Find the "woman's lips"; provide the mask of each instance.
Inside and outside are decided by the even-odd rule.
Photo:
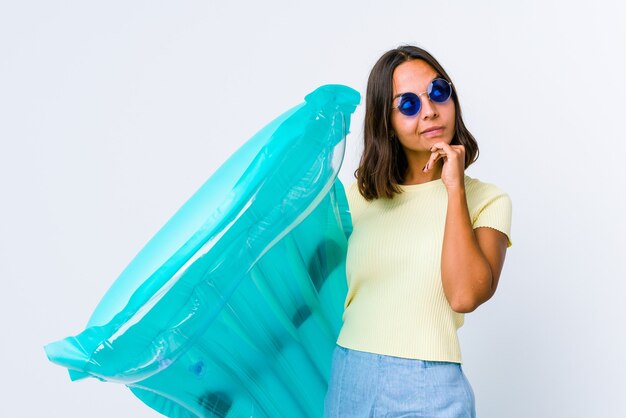
[[[426,129],[428,130],[422,131],[421,135],[429,137],[432,137],[441,135],[443,133],[444,129],[443,127],[434,127],[430,128]]]

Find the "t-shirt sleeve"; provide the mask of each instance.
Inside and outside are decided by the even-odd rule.
[[[498,230],[506,235],[508,239],[508,247],[512,246],[511,235],[512,203],[510,197],[505,192],[500,192],[488,200],[481,209],[473,222],[473,228],[486,227]]]

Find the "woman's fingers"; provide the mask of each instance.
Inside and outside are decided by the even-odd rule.
[[[432,168],[438,159],[446,157],[445,156],[445,152],[441,151],[435,151],[434,153],[433,151],[427,163],[423,169],[423,172],[426,172]]]
[[[461,145],[450,145],[446,143],[440,142],[433,145],[434,146],[430,149],[431,155],[424,170],[425,173],[431,168],[438,159],[443,159],[444,162],[441,174],[441,179],[448,190],[452,187],[463,187],[463,183],[465,164],[465,148]]]
[[[464,146],[462,145],[451,145],[447,143],[443,142],[439,142],[434,144],[431,148],[431,152],[439,151],[443,151],[447,154],[453,154],[451,153],[457,154],[464,153]]]
[[[455,159],[460,156],[459,160],[464,161],[464,145],[451,145],[444,142],[438,142],[433,145],[430,150],[431,151],[431,155],[427,163],[423,168],[423,172],[426,172],[431,169],[438,160],[442,158],[445,160],[451,159]]]

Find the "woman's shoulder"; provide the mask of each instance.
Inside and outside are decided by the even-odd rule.
[[[472,178],[466,175],[465,177],[466,195],[469,209],[471,214],[478,214],[486,208],[489,207],[498,207],[508,212],[511,212],[512,202],[510,196],[500,187],[492,183],[482,181],[478,179]]]
[[[495,229],[504,233],[508,238],[508,246],[511,246],[511,237],[512,203],[508,194],[502,189],[494,184],[485,182],[466,176],[465,178],[467,202],[472,222],[473,228],[483,227],[487,227]]]
[[[493,198],[501,196],[509,196],[503,189],[496,185],[490,182],[485,182],[475,178],[465,175],[465,182],[466,192],[468,196],[472,196],[486,198]]]
[[[361,194],[359,190],[358,184],[356,180],[353,180],[346,189],[346,194],[349,204],[351,207],[359,202],[364,201],[366,200],[364,198]]]
[[[349,184],[349,185],[346,189],[346,195],[350,212],[351,212],[353,218],[359,214],[370,203],[364,198],[360,192],[357,181],[355,180]]]

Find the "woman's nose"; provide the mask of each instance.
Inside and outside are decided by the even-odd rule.
[[[434,118],[438,115],[436,105],[426,96],[427,97],[421,96],[423,97],[420,97],[422,108],[421,115],[423,119],[430,119]]]

